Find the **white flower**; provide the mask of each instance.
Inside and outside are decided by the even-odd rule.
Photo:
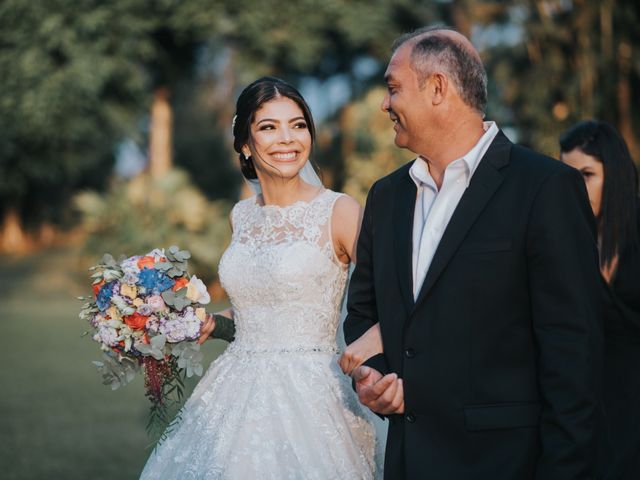
[[[124,260],[121,264],[122,271],[125,275],[131,278],[135,277],[137,282],[137,276],[140,271],[139,267],[137,266],[137,262],[139,257],[131,257]]]
[[[145,256],[148,256],[153,257],[155,262],[159,262],[162,259],[166,258],[165,254],[164,249],[160,249],[156,248],[157,249],[154,249]]]
[[[98,327],[97,333],[93,337],[94,340],[103,344],[107,346],[112,347],[118,343],[119,339],[118,333],[116,329],[108,326],[107,327],[105,323],[101,323]]]
[[[187,285],[187,290],[186,297],[193,302],[196,302],[202,304],[208,304],[210,301],[210,297],[204,284],[197,276],[193,275]]]
[[[158,330],[162,334],[166,336],[168,342],[175,343],[185,340],[194,340],[198,338],[200,334],[200,330],[201,322],[195,314],[193,308],[187,307],[181,316],[176,316],[160,324]]]
[[[146,323],[146,326],[147,330],[154,332],[158,332],[160,324],[160,320],[155,315],[151,315],[148,319]]]

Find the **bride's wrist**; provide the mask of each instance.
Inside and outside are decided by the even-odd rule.
[[[228,342],[232,342],[235,337],[235,325],[234,320],[217,312],[215,315],[214,313],[215,326],[213,331],[210,335],[210,338],[217,338],[222,339]]]

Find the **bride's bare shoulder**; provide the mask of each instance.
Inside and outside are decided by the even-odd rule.
[[[343,221],[354,221],[360,219],[362,212],[362,208],[359,202],[352,197],[346,194],[341,194],[338,198],[335,203],[333,214],[334,220]]]

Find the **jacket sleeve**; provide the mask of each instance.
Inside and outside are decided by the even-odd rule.
[[[377,184],[374,184],[369,192],[366,203],[357,248],[357,262],[350,281],[347,308],[348,313],[344,323],[345,342],[349,344],[356,340],[370,328],[378,322],[374,276],[373,251],[373,238],[374,234],[373,215]],[[372,367],[384,374],[388,373],[389,369],[384,354],[378,354],[365,361],[365,365]]]
[[[534,335],[538,346],[538,380],[542,404],[540,424],[541,452],[535,477],[541,480],[594,478],[602,368],[602,313],[601,294],[602,282],[599,270],[594,221],[583,180],[576,170],[563,167],[549,176],[539,188],[530,213],[527,235],[527,261]]]

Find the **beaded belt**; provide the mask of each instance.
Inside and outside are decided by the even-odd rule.
[[[231,344],[226,351],[235,354],[257,355],[272,354],[293,354],[316,353],[326,353],[335,354],[339,353],[339,349],[335,346],[297,346],[284,348],[265,348],[261,349],[249,348],[245,348]]]

